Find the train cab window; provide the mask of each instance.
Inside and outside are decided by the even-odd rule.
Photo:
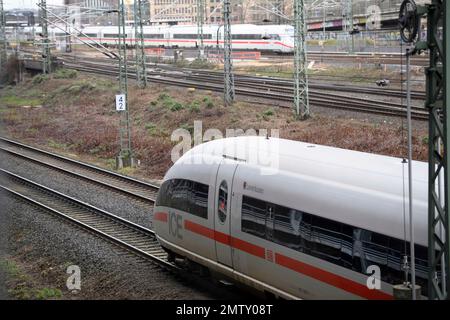
[[[267,35],[263,35],[262,38],[264,40],[280,40],[280,36],[277,34],[265,34]]]
[[[219,220],[221,223],[225,223],[227,216],[228,191],[227,182],[223,180],[219,188],[218,201],[218,216]]]
[[[172,192],[171,207],[186,212],[190,212],[191,207],[190,203],[192,186],[192,182],[188,180],[180,179],[174,179],[172,186]]]
[[[206,219],[207,217],[208,199],[209,189],[208,185],[184,179],[173,179],[164,182],[159,191],[155,206],[165,206],[186,212]]]
[[[266,202],[264,201],[253,198],[247,196],[243,196],[242,203],[242,225],[241,227],[242,231],[265,239],[266,219]]]
[[[155,204],[155,206],[165,206],[169,207],[170,206],[168,192],[170,184],[170,180],[166,180],[161,186],[159,190],[157,198]]]

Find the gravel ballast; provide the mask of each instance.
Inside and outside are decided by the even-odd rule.
[[[129,197],[104,187],[97,186],[84,180],[76,178],[60,172],[55,171],[35,163],[6,154],[0,153],[1,168],[20,175],[25,178],[39,183],[47,187],[102,209],[150,229],[152,228],[152,223],[153,207],[137,201],[130,201]]]
[[[61,290],[63,299],[207,299],[214,298],[209,294],[190,287],[186,282],[154,265],[130,254],[122,249],[44,212],[9,196],[1,195],[2,208],[0,217],[2,228],[2,254],[7,256],[19,266],[22,271],[33,279],[30,291],[46,288],[56,288]],[[75,294],[71,293],[66,286],[68,275],[65,270],[71,265],[78,265],[81,270],[81,291]],[[6,288],[3,281],[0,285],[4,293]],[[36,298],[31,294],[30,299]]]
[[[221,290],[208,282],[207,286],[189,283],[184,279],[129,253],[123,249],[45,212],[4,193],[0,200],[1,205],[0,218],[0,258],[11,263],[20,270],[19,278],[34,279],[24,283],[13,278],[4,270],[0,271],[0,298],[8,298],[33,299],[39,297],[39,290],[60,290],[62,299],[234,299],[249,296],[245,292],[234,290]],[[151,229],[152,209],[142,203],[133,201],[126,197],[107,188],[96,186],[90,183],[13,156],[0,153],[1,168],[9,171],[117,215]],[[82,291],[75,294],[66,289],[67,276],[66,269],[71,265],[79,266],[82,274]]]

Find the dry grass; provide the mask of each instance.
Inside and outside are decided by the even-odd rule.
[[[133,149],[142,166],[131,173],[151,178],[161,178],[171,165],[170,153],[174,143],[169,138],[175,129],[182,128],[191,129],[195,120],[201,120],[203,124],[203,133],[210,128],[216,128],[225,134],[226,128],[255,129],[280,129],[280,137],[356,150],[396,156],[404,156],[405,152],[401,128],[398,122],[388,123],[373,118],[365,121],[352,119],[345,116],[338,118],[333,115],[321,114],[302,122],[294,121],[290,110],[261,105],[238,102],[231,108],[222,107],[222,95],[201,91],[192,91],[182,88],[164,87],[160,85],[151,84],[146,90],[141,90],[136,87],[130,87],[129,102],[131,110]],[[76,79],[48,79],[39,84],[35,84],[30,80],[16,87],[9,87],[0,91],[0,117],[5,133],[15,138],[52,149],[71,154],[107,167],[112,168],[119,150],[118,141],[118,116],[114,109],[114,96],[117,90],[114,79],[81,75]],[[416,129],[414,141],[414,156],[420,160],[427,160],[426,130]],[[39,99],[42,103],[42,107],[24,108],[20,105],[6,103],[12,100],[17,102],[23,99]]]

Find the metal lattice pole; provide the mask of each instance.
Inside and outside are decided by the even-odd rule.
[[[142,0],[135,0],[134,3],[135,30],[136,46],[136,71],[138,84],[140,88],[146,88],[147,84],[146,63],[144,47],[145,46],[144,39],[142,12]]]
[[[197,0],[197,43],[199,52],[198,54],[198,58],[200,59],[204,59],[204,35],[203,31],[204,17],[204,1],[206,0]]]
[[[68,23],[65,24],[66,38],[66,53],[68,53],[72,52],[72,46],[71,41],[72,41],[70,24]],[[68,6],[66,6],[65,14],[65,18],[68,22],[69,18],[69,10]]]
[[[42,31],[42,70],[44,74],[51,72],[51,59],[50,42],[48,34],[48,26],[47,9],[47,5],[46,0],[40,0],[40,16]]]
[[[346,39],[348,51],[350,53],[354,53],[354,45],[353,24],[353,0],[345,0],[345,9],[344,7],[345,13],[345,21],[344,25],[346,33]],[[351,43],[350,40],[350,36],[351,38]]]
[[[294,38],[294,109],[296,117],[300,119],[305,119],[309,117],[310,113],[308,91],[307,64],[305,41],[306,32],[304,0],[294,0],[294,27],[295,31]]]
[[[124,167],[133,166],[133,160],[131,144],[131,133],[128,100],[128,85],[127,54],[127,47],[126,38],[127,38],[125,22],[125,5],[124,0],[118,0],[118,24],[119,32],[118,37],[119,59],[119,86],[120,94],[125,95],[125,110],[120,111],[120,121],[119,125],[120,141],[120,152],[117,163],[117,167]]]
[[[7,46],[6,31],[5,26],[6,28],[6,22],[3,3],[3,0],[0,0],[0,71],[6,63],[7,59]]]
[[[235,96],[234,78],[232,68],[232,63],[231,26],[230,18],[231,16],[231,5],[230,0],[224,0],[223,9],[224,33],[224,102],[226,106],[230,105],[234,102]]]
[[[449,193],[450,179],[449,175],[450,159],[448,153],[450,142],[448,138],[450,123],[447,106],[450,101],[450,85],[448,77],[450,73],[450,66],[448,53],[450,49],[449,39],[450,35],[450,24],[448,20],[450,16],[450,4],[443,0],[435,0],[428,6],[427,19],[427,45],[429,49],[430,65],[427,69],[427,94],[426,105],[429,109],[429,180],[428,207],[429,221],[428,232],[429,284],[428,290],[430,299],[448,299],[450,287],[450,232],[449,209],[450,202]],[[444,177],[444,192],[440,193],[439,177]],[[439,27],[443,22],[443,33],[439,33]]]

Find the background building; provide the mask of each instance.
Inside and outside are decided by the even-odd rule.
[[[346,18],[345,7],[349,1],[353,2],[353,15],[354,23],[364,30],[367,20],[369,19],[371,6],[377,6],[381,11],[381,28],[396,28],[399,8],[403,0],[305,0],[308,29],[319,31],[325,29],[329,31],[341,30]],[[292,23],[294,0],[232,0],[232,23],[275,24]],[[197,0],[143,0],[144,21],[148,24],[197,24]],[[106,16],[99,13],[88,12],[88,8],[107,9],[116,8],[119,0],[65,0],[66,4],[74,11],[74,15],[80,14],[81,24],[110,24],[115,22],[113,15]],[[205,23],[222,24],[222,8],[223,0],[204,0]],[[127,7],[127,19],[131,24],[134,18],[133,9],[134,0],[125,0]],[[427,2],[426,0],[416,0],[417,4]]]

